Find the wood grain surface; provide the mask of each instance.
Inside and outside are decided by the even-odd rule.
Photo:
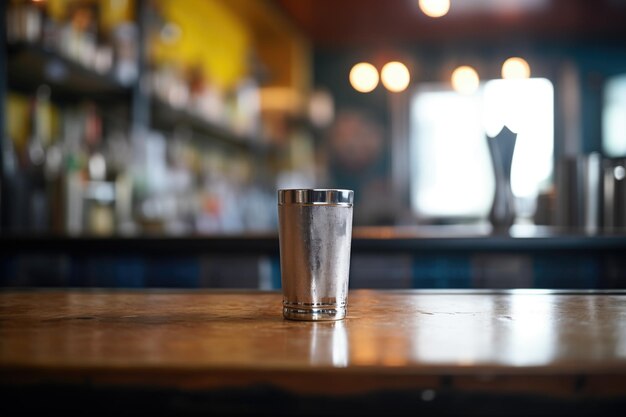
[[[348,319],[336,322],[297,322],[282,319],[280,293],[253,291],[107,290],[11,290],[0,292],[0,382],[6,384],[41,382],[77,382],[193,388],[209,388],[266,383],[298,392],[347,393],[379,389],[439,387],[446,384],[470,390],[551,392],[558,395],[581,391],[604,395],[626,395],[626,293],[523,291],[385,291],[357,290],[350,292]]]

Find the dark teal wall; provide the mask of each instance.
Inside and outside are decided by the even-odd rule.
[[[502,62],[508,57],[517,55],[525,58],[531,65],[533,76],[549,78],[555,86],[555,96],[559,87],[558,78],[559,71],[567,61],[578,69],[580,79],[579,90],[581,98],[581,125],[582,153],[601,152],[601,123],[604,82],[611,76],[626,73],[626,39],[574,40],[552,40],[548,41],[523,39],[518,41],[494,40],[491,44],[471,42],[456,42],[452,44],[408,45],[391,49],[384,46],[360,50],[334,49],[316,50],[314,56],[314,82],[316,86],[328,88],[334,95],[337,109],[356,107],[368,112],[389,128],[388,93],[380,84],[373,92],[365,94],[358,93],[349,86],[348,74],[352,65],[360,61],[370,61],[380,69],[386,59],[398,59],[415,65],[412,75],[412,86],[420,82],[446,82],[452,69],[458,65],[467,64],[476,67],[482,79],[498,78]],[[555,122],[555,130],[561,129],[558,118]],[[556,103],[555,116],[561,111]],[[388,164],[383,168],[389,170]]]

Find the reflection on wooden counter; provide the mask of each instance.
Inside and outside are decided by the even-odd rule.
[[[339,396],[398,391],[418,396],[428,389],[428,395],[481,392],[491,395],[527,395],[576,403],[608,400],[609,411],[616,401],[626,402],[626,292],[474,291],[351,291],[348,319],[336,322],[293,322],[282,319],[280,294],[275,292],[201,291],[6,291],[0,294],[0,386],[18,391],[39,384],[79,386],[131,388],[135,387],[203,391],[252,388],[265,385],[293,395]]]

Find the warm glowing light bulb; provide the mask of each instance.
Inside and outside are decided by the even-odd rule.
[[[447,14],[450,8],[450,0],[419,0],[419,6],[423,13],[430,17],[436,18],[441,17]]]
[[[365,62],[361,62],[353,66],[348,77],[353,88],[358,91],[364,93],[370,92],[375,89],[378,84],[379,78],[378,72],[373,65]]]
[[[478,74],[475,69],[469,66],[461,66],[456,68],[452,74],[451,81],[453,88],[458,92],[462,94],[472,94],[478,90],[479,84],[479,78]]]
[[[530,67],[528,63],[524,59],[517,57],[511,57],[506,60],[502,66],[502,79],[528,79],[530,76]]]
[[[389,62],[383,66],[381,73],[381,79],[384,86],[391,92],[399,92],[403,91],[408,87],[410,80],[410,73],[406,66],[400,62],[395,61]]]

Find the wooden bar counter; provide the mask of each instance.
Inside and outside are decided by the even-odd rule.
[[[281,295],[277,292],[247,291],[127,290],[58,290],[38,289],[34,290],[3,290],[0,297],[0,415],[35,411],[114,415],[134,408],[155,415],[219,414],[230,415],[364,415],[373,414],[502,415],[624,415],[626,404],[626,292],[517,290],[503,291],[456,290],[350,291],[348,319],[336,322],[294,322],[281,317]]]

